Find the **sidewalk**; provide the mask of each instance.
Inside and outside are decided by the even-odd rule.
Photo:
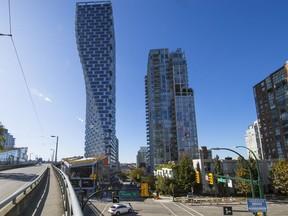
[[[52,168],[51,165],[46,165],[49,169],[47,180],[45,185],[43,185],[43,189],[38,195],[37,193],[35,197],[32,202],[31,204],[30,202],[28,209],[22,214],[25,216],[52,216],[50,215],[57,216],[61,216],[65,215],[64,211],[62,195],[61,191],[60,186]]]
[[[63,216],[64,214],[63,200],[62,198],[61,189],[53,169],[52,169],[51,165],[49,165],[50,169],[50,176],[48,184],[47,189],[48,194],[44,204],[44,207],[41,213],[41,216],[52,216],[50,215],[57,216]]]

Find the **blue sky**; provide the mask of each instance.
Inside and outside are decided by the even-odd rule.
[[[168,48],[172,51],[181,48],[185,51],[188,66],[190,87],[194,88],[199,146],[230,148],[237,145],[245,145],[244,135],[247,128],[257,117],[253,95],[253,86],[282,66],[288,59],[288,19],[287,15],[288,1],[284,0],[233,0],[205,1],[187,0],[112,0],[113,6],[116,40],[116,90],[117,134],[120,144],[120,162],[135,162],[138,149],[146,144],[146,131],[144,77],[146,73],[147,60],[149,49]],[[84,154],[85,85],[76,46],[75,31],[75,7],[76,1],[36,0],[17,1],[11,0],[12,34],[39,119],[40,125],[34,112],[10,37],[0,37],[0,87],[1,95],[0,120],[15,138],[17,147],[27,146],[33,160],[37,154],[46,160],[51,157],[56,141],[51,135],[59,136],[58,158]],[[0,0],[0,33],[9,33],[8,0]],[[222,156],[235,156],[227,152],[214,152]]]

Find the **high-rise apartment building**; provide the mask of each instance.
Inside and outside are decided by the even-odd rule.
[[[254,121],[254,123],[248,126],[248,128],[246,131],[245,137],[246,147],[250,149],[255,155],[257,159],[262,160],[263,158],[263,153],[261,139],[258,121]],[[249,150],[247,150],[247,154],[249,157],[250,153]],[[252,157],[253,159],[253,155],[251,155]]]
[[[266,78],[257,84],[253,87],[256,106],[257,114],[259,121],[259,126],[261,135],[261,139],[263,151],[263,159],[288,159],[288,85],[287,81],[288,77],[288,61],[286,64],[271,74]]]
[[[85,137],[85,157],[105,155],[110,155],[110,163],[118,162],[118,141],[116,137],[115,126],[116,119],[115,118],[115,41],[112,5],[110,1],[96,1],[94,2],[82,2],[77,3],[76,12],[76,37],[78,50],[82,66],[85,81],[86,91],[86,114]]]
[[[146,147],[140,147],[140,149],[137,154],[136,159],[136,166],[138,167],[142,167],[146,168],[147,164],[148,151],[148,147],[144,146]]]
[[[198,150],[198,143],[196,121],[194,101],[194,91],[189,87],[188,80],[187,64],[184,52],[180,49],[170,53],[168,49],[154,49],[149,51],[147,70],[147,75],[145,76],[146,108],[147,136],[147,143],[149,147],[149,162],[152,171],[155,165],[167,163],[169,161],[179,161],[184,154],[191,158],[195,159],[199,157]]]

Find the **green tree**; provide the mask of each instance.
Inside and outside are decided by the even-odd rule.
[[[237,178],[249,179],[250,181],[250,177],[249,168],[247,167],[247,163],[244,160],[243,158],[239,157],[237,162],[238,164],[238,168],[235,173]],[[237,193],[241,194],[246,195],[252,192],[251,189],[251,183],[249,182],[238,180],[236,182]],[[251,169],[252,173],[252,178],[253,180],[257,180],[257,173],[256,164],[255,160],[251,157],[249,155],[248,163]],[[256,192],[258,189],[257,185],[253,184],[254,191]]]
[[[174,180],[174,184],[182,190],[186,192],[189,192],[196,183],[195,169],[194,168],[192,159],[191,159],[186,156],[184,156],[178,164],[176,164],[173,170]]]
[[[215,174],[218,175],[223,175],[221,176],[225,175],[223,173],[223,171],[221,167],[221,162],[218,155],[216,155],[215,159],[214,157],[215,170]],[[220,195],[224,195],[225,193],[226,187],[225,189],[225,184],[219,182],[219,183],[217,182],[216,184]]]
[[[172,183],[172,179],[168,178],[169,177],[158,176],[157,181],[156,190],[157,188],[159,192],[164,195],[169,195],[171,191],[170,184]]]
[[[279,160],[278,162],[274,164],[272,169],[270,173],[270,176],[272,180],[273,184],[274,187],[282,193],[288,195],[288,162],[285,160]]]
[[[130,172],[129,176],[131,180],[133,180],[139,182],[141,181],[141,177],[145,175],[146,171],[145,172],[145,168],[141,167],[143,168],[136,168]]]
[[[4,133],[4,129],[5,129],[1,122],[0,123],[0,151],[4,150],[4,144],[5,140]]]
[[[125,172],[121,172],[120,174],[119,172],[119,177],[122,181],[126,181],[127,177],[128,179],[128,174]]]

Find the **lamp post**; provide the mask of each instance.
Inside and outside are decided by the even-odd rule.
[[[259,194],[260,198],[263,198],[263,188],[261,187],[262,185],[261,177],[260,173],[260,169],[258,160],[255,154],[252,150],[245,146],[236,146],[236,148],[246,148],[249,152],[250,153],[252,154],[256,162],[256,166],[258,178],[257,182],[258,181],[259,190]]]
[[[211,148],[211,150],[227,150],[232,152],[236,154],[242,158],[245,162],[247,166],[249,171],[250,180],[251,188],[252,196],[253,200],[255,198],[255,194],[253,184],[252,172],[251,168],[249,164],[242,155],[235,151],[231,149],[227,148]]]
[[[236,146],[236,148],[244,148],[248,150],[250,154],[251,153],[252,154],[256,162],[256,166],[257,172],[258,177],[257,182],[259,190],[259,195],[260,199],[263,199],[264,198],[263,187],[260,173],[260,169],[258,160],[254,152],[249,148],[245,146]],[[264,215],[266,215],[266,212],[264,212]]]
[[[52,163],[53,163],[54,157],[54,151],[56,150],[53,149],[49,149],[53,151],[52,153],[51,162]]]
[[[57,162],[57,158],[58,144],[58,136],[51,135],[51,137],[56,137],[56,144],[55,157],[55,165]]]

